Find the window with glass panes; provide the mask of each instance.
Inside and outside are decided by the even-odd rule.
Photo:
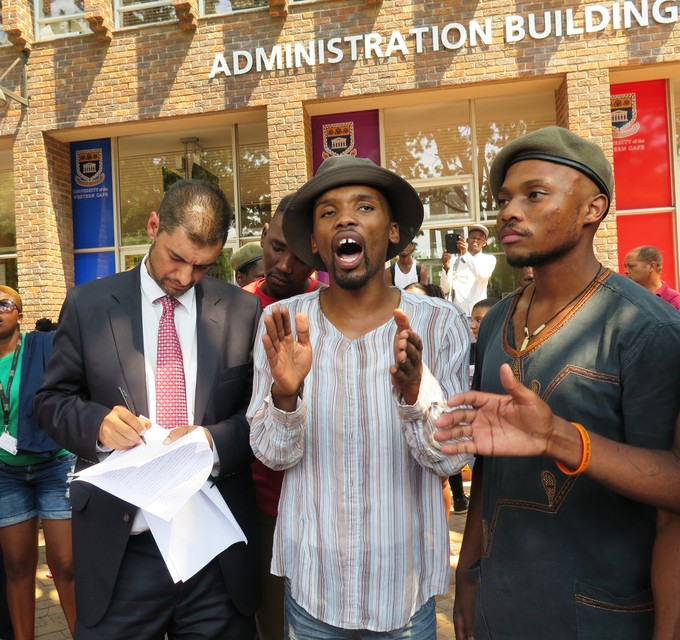
[[[425,216],[420,233],[415,240],[417,244],[416,259],[429,265],[432,282],[439,283],[445,235],[450,232],[463,233],[472,223],[482,223],[490,229],[490,237],[484,251],[497,255],[497,266],[489,285],[489,295],[502,295],[516,288],[518,272],[506,264],[495,230],[496,206],[490,193],[488,178],[490,165],[499,150],[508,142],[525,133],[555,123],[555,99],[552,91],[539,93],[461,100],[385,109],[383,113],[384,165],[405,177],[416,188],[424,204]]]
[[[44,40],[91,32],[84,17],[84,0],[35,0],[34,8],[36,27],[37,40]]]
[[[223,14],[254,9],[265,8],[269,6],[268,0],[201,0],[202,8],[201,15],[207,16],[212,15]]]
[[[3,22],[3,12],[2,1],[0,0],[0,46],[2,45],[9,44],[8,36],[7,35],[2,28]]]
[[[115,19],[117,28],[133,27],[143,25],[160,23],[178,20],[171,0],[114,0]]]
[[[15,202],[12,156],[12,150],[0,150],[0,284],[9,286],[15,289],[18,288],[16,249],[16,230],[14,200]]]
[[[231,269],[228,259],[232,251],[242,243],[259,238],[263,224],[271,217],[269,174],[269,156],[266,125],[263,121],[218,127],[200,128],[123,137],[117,138],[118,178],[117,216],[119,223],[119,269],[127,269],[136,264],[148,250],[148,239],[146,228],[149,213],[157,209],[167,188],[177,179],[190,178],[207,180],[219,186],[226,193],[234,214],[225,250],[211,274],[231,281]]]

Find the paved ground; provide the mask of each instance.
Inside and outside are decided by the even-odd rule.
[[[40,554],[36,580],[36,632],[35,637],[47,640],[59,640],[71,638],[71,636],[60,606],[57,592],[54,586],[53,580],[46,577],[47,567],[45,563],[44,542],[41,529],[39,538]]]
[[[59,640],[71,638],[59,604],[58,596],[52,580],[46,577],[47,566],[45,562],[43,541],[41,533],[40,540],[40,561],[38,567],[36,583],[36,637],[45,640]],[[437,640],[454,640],[452,619],[453,599],[454,572],[457,562],[465,520],[465,516],[451,514],[449,521],[451,546],[451,588],[448,595],[437,597]]]
[[[437,622],[437,640],[454,640],[454,634],[452,618],[452,614],[454,598],[454,575],[458,560],[460,547],[462,540],[465,523],[465,515],[455,515],[452,513],[449,519],[451,554],[450,560],[451,564],[450,586],[449,593],[445,596],[438,596],[436,600]],[[469,486],[466,482],[466,491],[469,491]]]

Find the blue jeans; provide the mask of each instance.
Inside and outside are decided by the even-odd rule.
[[[0,523],[0,527],[11,526],[40,516],[43,520],[65,520],[71,518],[71,507],[69,497],[69,485],[76,459],[75,454],[65,453],[43,463],[21,466],[13,466],[0,462]]]
[[[436,640],[436,623],[435,600],[433,597],[415,613],[405,627],[389,631],[351,630],[335,627],[317,620],[295,602],[290,593],[290,585],[286,579],[284,600],[285,616],[285,640],[292,640],[345,640],[367,639],[374,640]]]

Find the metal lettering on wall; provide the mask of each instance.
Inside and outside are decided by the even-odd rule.
[[[278,44],[268,48],[258,47],[252,50],[236,50],[215,54],[209,77],[239,75],[255,72],[276,71],[341,63],[345,58],[352,61],[387,58],[393,55],[410,56],[446,50],[463,51],[480,46],[492,46],[497,43],[515,43],[525,39],[540,40],[552,37],[576,36],[607,31],[622,31],[678,22],[679,10],[677,0],[631,1],[622,2],[588,4],[580,7],[475,19],[469,21],[414,27],[405,32],[395,30],[388,34],[377,33],[353,34],[307,41]]]

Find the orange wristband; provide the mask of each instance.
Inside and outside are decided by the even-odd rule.
[[[582,458],[578,467],[574,470],[570,470],[558,461],[555,460],[556,465],[560,471],[567,475],[577,475],[583,473],[588,467],[591,457],[592,450],[590,438],[585,428],[581,424],[574,422],[570,422],[579,432],[582,443]]]

